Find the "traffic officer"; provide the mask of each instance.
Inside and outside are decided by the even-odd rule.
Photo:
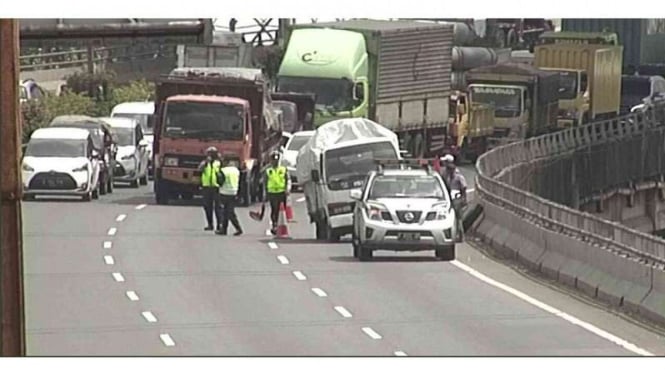
[[[442,173],[442,177],[448,186],[452,190],[459,190],[463,203],[466,204],[467,194],[467,183],[463,175],[456,166],[452,155],[448,154],[441,158],[443,164]]]
[[[290,179],[286,167],[280,164],[280,156],[279,152],[273,152],[271,155],[271,165],[266,171],[266,191],[271,210],[271,219],[272,227],[271,232],[275,236],[277,227],[280,209],[280,205],[282,204],[286,205],[287,196],[290,189]]]
[[[217,148],[215,147],[209,147],[206,151],[206,160],[202,161],[198,168],[201,175],[201,182],[203,198],[203,205],[207,222],[206,231],[213,231],[213,210],[217,224],[217,229],[219,229],[221,222],[221,211],[219,191],[219,176],[221,165]]]
[[[240,171],[239,170],[232,161],[227,158],[222,161],[224,166],[221,168],[220,179],[221,186],[219,190],[222,207],[222,219],[221,230],[215,232],[220,235],[227,235],[227,231],[229,222],[230,220],[236,231],[233,236],[240,236],[243,232],[235,212],[235,207],[239,184]]]

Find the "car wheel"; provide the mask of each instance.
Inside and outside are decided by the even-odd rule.
[[[139,186],[139,181],[137,180],[135,180],[130,182],[130,187],[133,188],[138,188]]]
[[[455,259],[455,246],[454,244],[449,246],[438,249],[435,250],[435,255],[439,260],[446,261],[451,261]]]

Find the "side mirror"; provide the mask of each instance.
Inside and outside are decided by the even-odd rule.
[[[318,183],[320,182],[320,175],[319,170],[311,170],[311,178],[313,182]]]
[[[354,86],[353,95],[353,99],[358,101],[362,101],[364,98],[364,83],[356,83]]]
[[[360,200],[362,197],[362,191],[359,189],[354,189],[349,192],[349,195],[352,200]]]

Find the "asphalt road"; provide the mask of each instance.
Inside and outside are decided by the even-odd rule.
[[[266,235],[267,223],[250,221],[246,208],[238,211],[246,233],[243,237],[222,237],[203,231],[204,221],[202,209],[196,205],[154,206],[151,186],[138,189],[120,189],[90,204],[76,201],[40,201],[24,203],[24,252],[27,340],[28,354],[42,356],[121,355],[310,356],[411,356],[538,355],[633,355],[645,352],[665,355],[665,340],[661,336],[561,292],[531,280],[490,259],[469,245],[459,245],[457,262],[435,262],[432,252],[405,254],[378,251],[374,262],[360,263],[353,258],[350,243],[315,243],[299,193],[293,197],[297,222],[289,225],[292,241],[273,241]]]

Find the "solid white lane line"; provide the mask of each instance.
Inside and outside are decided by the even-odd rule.
[[[394,354],[396,356],[402,357],[406,357],[408,355],[405,352],[401,351],[395,351]]]
[[[125,280],[122,274],[120,273],[113,273],[112,275],[116,282],[124,282]]]
[[[475,188],[470,188],[472,189],[467,189],[467,193],[468,191],[470,193],[475,191]]]
[[[294,271],[293,274],[297,279],[302,281],[307,279],[305,275],[302,272],[298,271]]]
[[[622,347],[627,350],[639,355],[646,356],[653,356],[654,354],[597,327],[568,314],[540,301],[522,292],[488,277],[467,265],[454,260],[450,263],[480,280],[504,291],[520,299],[545,311],[563,319],[609,341]]]
[[[116,218],[116,222],[121,222],[125,220],[127,216],[126,214],[122,214],[120,215]]]
[[[114,236],[117,232],[117,228],[113,227],[109,229],[107,233],[109,237],[110,236]]]
[[[139,299],[138,295],[133,291],[127,291],[126,294],[128,298],[132,301],[138,301]]]
[[[369,327],[364,327],[363,326],[362,331],[366,334],[371,338],[376,340],[381,339],[382,339],[381,335],[380,335],[371,328]]]
[[[318,288],[311,288],[312,292],[316,294],[317,296],[322,297],[327,297],[327,294],[322,289]]]
[[[106,249],[111,249],[112,247],[112,242],[110,241],[105,241],[103,244],[103,248]]]
[[[115,263],[113,257],[109,255],[105,255],[104,258],[105,263],[108,265],[114,265]]]
[[[141,204],[135,207],[136,210],[141,210],[145,208],[146,208],[147,205],[145,204]]]
[[[148,321],[148,322],[153,323],[157,322],[157,318],[153,315],[153,313],[149,311],[144,311],[146,312],[142,312],[143,317]]]
[[[301,202],[303,202],[307,199],[304,197],[300,197],[302,198],[298,198],[296,201],[300,203]]]
[[[352,316],[352,315],[347,309],[342,306],[335,306],[334,309],[341,315],[346,318],[351,318]]]
[[[160,338],[165,346],[172,347],[170,346],[175,346],[175,343],[169,334],[160,334]]]
[[[278,259],[280,263],[284,265],[289,264],[289,261],[287,257],[280,255],[281,256],[277,256],[277,260]]]
[[[277,244],[274,242],[269,242],[268,245],[270,248],[271,249],[277,249],[279,248]]]

